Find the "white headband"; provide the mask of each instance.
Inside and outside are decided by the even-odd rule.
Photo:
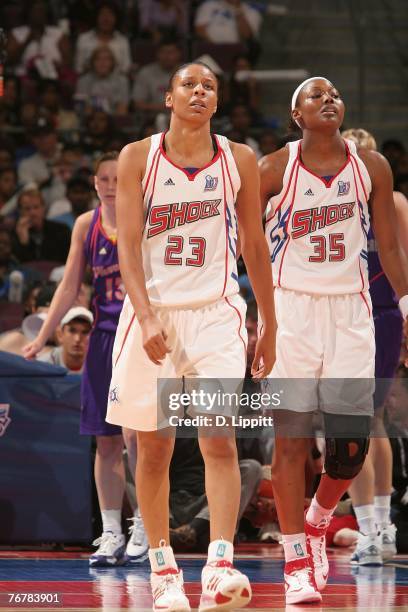
[[[317,79],[329,80],[325,77],[314,76],[316,77],[311,77],[305,80],[297,87],[292,96],[291,103],[291,108],[292,112],[295,109],[298,96],[303,87],[310,82]],[[301,127],[298,121],[295,120],[296,124],[300,127]]]

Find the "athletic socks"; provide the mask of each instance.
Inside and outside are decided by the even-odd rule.
[[[384,495],[380,496],[374,496],[374,507],[375,521],[378,527],[383,528],[387,527],[390,523],[390,515],[391,495]]]
[[[317,527],[323,527],[328,526],[335,508],[328,509],[321,506],[318,502],[315,495],[312,500],[311,504],[307,511],[306,516],[306,521],[310,524]]]
[[[171,546],[161,545],[157,548],[149,548],[149,558],[151,566],[151,570],[153,573],[157,573],[168,570],[173,569],[177,570],[178,568],[177,563],[175,559],[173,551]],[[164,540],[162,540],[163,543],[165,544]]]
[[[117,535],[122,534],[121,517],[121,509],[111,509],[107,510],[101,510],[102,521],[103,527],[103,532],[111,532]]]
[[[368,505],[353,506],[359,528],[359,530],[362,534],[367,535],[375,534],[377,532],[375,515],[374,508],[374,504],[366,504]]]
[[[215,562],[220,561],[227,561],[233,564],[233,554],[234,552],[232,543],[222,539],[218,539],[211,542],[208,548],[208,558],[207,563]]]
[[[303,533],[299,533],[297,534],[282,534],[282,542],[284,550],[285,560],[287,562],[298,560],[307,556],[306,541],[306,535]]]

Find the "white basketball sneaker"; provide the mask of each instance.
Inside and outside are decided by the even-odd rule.
[[[327,582],[329,571],[329,564],[326,551],[326,537],[327,525],[323,527],[319,527],[312,525],[305,520],[305,527],[307,551],[311,559],[314,576],[317,589],[321,592],[325,587]]]
[[[145,532],[143,521],[140,515],[138,514],[128,520],[132,522],[129,528],[130,537],[126,547],[125,560],[129,563],[140,563],[149,557],[148,556],[149,546],[147,536]]]
[[[184,589],[183,575],[182,570],[170,569],[155,573],[151,573],[150,577],[153,600],[153,611],[178,612],[190,612],[191,610],[189,602],[185,594]]]
[[[385,562],[395,556],[397,552],[396,543],[396,532],[397,530],[394,524],[390,523],[390,524],[380,530],[381,545],[382,557]]]
[[[123,563],[123,557],[125,549],[125,538],[123,534],[114,534],[111,530],[103,533],[101,537],[96,539],[93,543],[94,546],[98,546],[98,549],[90,556],[89,563],[91,567],[108,567],[118,565]]]
[[[284,571],[285,591],[286,604],[292,604],[316,602],[322,602],[322,597],[317,589],[315,581],[310,556],[292,561],[286,562]]]
[[[379,533],[366,535],[360,532],[359,531],[356,547],[350,559],[350,563],[353,565],[358,565],[362,566],[367,565],[382,565],[381,537]]]
[[[222,560],[209,563],[202,569],[202,592],[199,609],[199,612],[211,612],[219,610],[228,610],[237,608],[241,608],[247,605],[251,599],[252,593],[248,577],[235,569],[229,561]]]

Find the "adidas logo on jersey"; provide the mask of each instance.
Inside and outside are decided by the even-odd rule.
[[[106,255],[107,253],[106,249],[104,248],[106,247],[102,247],[99,251],[98,254],[101,255]]]
[[[164,182],[164,185],[167,186],[175,186],[175,184],[171,178],[168,179],[168,180]]]
[[[304,194],[305,195],[310,196],[314,196],[314,194],[311,189],[310,187]]]

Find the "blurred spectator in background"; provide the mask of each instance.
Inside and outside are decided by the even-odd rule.
[[[274,132],[270,130],[263,130],[260,135],[258,140],[259,144],[259,148],[262,155],[263,156],[276,151],[280,146],[279,140]]]
[[[90,57],[89,66],[89,70],[79,78],[75,94],[77,101],[79,98],[85,101],[85,112],[89,111],[96,99],[100,107],[107,112],[114,115],[126,115],[128,111],[129,99],[129,85],[128,78],[116,70],[116,60],[111,48],[104,46],[100,46],[95,49]]]
[[[20,127],[20,120],[19,116],[21,99],[20,94],[20,81],[17,76],[7,75],[4,81],[4,93],[1,101],[6,113],[5,119],[7,127]]]
[[[224,89],[224,104],[229,111],[233,105],[240,104],[246,105],[250,110],[254,118],[258,116],[259,112],[260,98],[260,90],[258,82],[252,77],[242,80],[237,80],[236,76],[238,71],[250,71],[253,67],[247,55],[239,55],[235,58],[232,71],[229,80],[226,81]]]
[[[176,42],[166,41],[162,41],[159,45],[156,54],[156,61],[148,64],[141,69],[136,76],[132,93],[132,98],[135,108],[145,114],[147,118],[152,117],[157,113],[166,111],[164,99],[168,86],[170,77],[182,60],[182,55],[180,47]]]
[[[45,219],[46,210],[42,195],[38,190],[30,189],[20,193],[18,200],[18,218],[13,237],[13,255],[21,262],[45,260],[65,263],[69,249],[71,232],[66,225]]]
[[[12,238],[10,230],[4,227],[0,226],[0,300],[8,301],[10,290],[10,274],[14,271],[19,270],[22,274],[22,278],[21,295],[24,291],[25,287],[36,281],[41,281],[41,274],[34,270],[33,270],[26,266],[20,265],[18,261],[12,254]]]
[[[398,140],[390,139],[383,142],[381,151],[388,161],[391,167],[394,174],[400,158],[404,155],[405,151],[404,145]]]
[[[14,167],[14,152],[11,146],[8,142],[0,142],[0,170],[5,168]]]
[[[66,224],[72,230],[74,223],[78,216],[92,208],[94,191],[87,180],[81,177],[74,177],[67,182],[66,198],[53,203],[50,208],[47,215],[47,219],[52,219],[55,221]]]
[[[25,25],[14,28],[9,32],[7,50],[9,64],[15,65],[15,73],[20,76],[28,75],[57,80],[59,72],[70,65],[71,59],[71,52],[69,40],[60,27],[51,25],[49,16],[47,3],[43,0],[36,0],[25,3],[26,8]]]
[[[29,340],[32,340],[40,328],[45,317],[34,317],[31,315],[44,315],[48,310],[56,288],[55,283],[46,283],[41,285],[33,284],[25,294],[24,299],[27,303],[26,316],[21,322],[21,326],[15,329],[12,329],[4,333],[0,334],[0,350],[22,355],[22,350]],[[41,355],[49,354],[50,347],[55,346],[56,339],[53,335],[41,353]]]
[[[85,123],[85,128],[82,134],[82,139],[81,144],[85,152],[93,157],[96,157],[105,151],[110,150],[108,147],[113,135],[113,122],[111,116],[103,110],[98,109],[94,109]]]
[[[44,79],[39,82],[38,92],[39,94],[39,106],[38,113],[46,118],[51,125],[58,131],[76,130],[80,127],[77,115],[71,110],[65,107],[61,93],[61,87],[59,81]]]
[[[14,167],[6,167],[0,170],[0,216],[3,217],[9,214],[16,206],[17,196],[16,197],[17,185],[17,173]]]
[[[408,199],[408,173],[406,174],[401,174],[397,175],[395,182],[395,190],[400,192],[403,193]]]
[[[65,186],[59,177],[54,175],[54,167],[60,155],[61,145],[58,140],[57,134],[53,126],[41,117],[32,133],[32,139],[36,152],[22,161],[19,166],[18,171],[19,183],[25,185],[34,183],[43,191],[43,195],[48,205],[56,199],[62,197],[65,193]]]
[[[128,39],[117,30],[120,16],[118,6],[114,2],[104,1],[99,4],[96,14],[96,23],[95,28],[79,35],[77,42],[75,65],[77,73],[81,74],[89,68],[89,61],[94,50],[101,45],[108,46],[111,50],[116,60],[119,72],[128,73],[131,66],[131,58],[130,47]]]
[[[47,354],[39,357],[39,361],[50,363],[54,365],[62,366],[72,373],[82,373],[89,341],[89,337],[94,319],[92,312],[81,306],[77,306],[70,309],[62,319],[59,326],[56,331],[58,346],[53,349]]]
[[[139,10],[139,19],[141,34],[149,37],[156,43],[160,42],[162,38],[175,37],[183,37],[187,34],[188,28],[188,3],[178,0],[138,0]]]
[[[245,104],[236,104],[231,108],[230,117],[230,130],[225,134],[229,139],[238,142],[247,144],[255,153],[258,159],[260,158],[261,154],[258,143],[250,134],[250,132],[252,125],[252,119],[250,109]]]
[[[250,3],[239,0],[208,0],[199,6],[195,18],[195,29],[196,33],[199,37],[212,43],[221,44],[234,44],[243,43],[246,47],[248,53],[253,61],[257,59],[260,49],[257,39],[262,19],[259,11],[249,5]]]

